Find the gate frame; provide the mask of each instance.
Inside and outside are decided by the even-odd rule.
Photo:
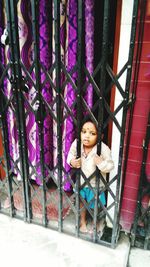
[[[11,50],[11,57],[12,82],[14,86],[15,99],[19,109],[17,112],[17,117],[19,133],[19,150],[21,157],[21,172],[23,183],[24,216],[24,220],[30,222],[32,218],[31,211],[30,191],[28,183],[29,169],[26,146],[25,123],[25,118],[23,109],[24,103],[21,93],[22,81],[21,66],[19,48],[18,21],[17,20],[17,8],[15,0],[7,0],[6,3],[8,18],[8,27]],[[123,149],[125,129],[129,92],[132,70],[132,66],[135,38],[137,14],[139,0],[134,1],[133,17],[132,24],[129,55],[128,60],[123,69],[116,77],[112,74],[107,63],[107,58],[106,47],[108,35],[108,29],[109,25],[108,14],[109,0],[105,0],[104,13],[104,21],[102,46],[101,73],[100,83],[103,93],[105,86],[106,78],[105,76],[107,71],[112,79],[114,85],[118,85],[118,80],[123,71],[127,68],[127,73],[125,95],[123,111],[121,135],[120,140],[119,163],[117,175],[118,175],[115,205],[115,214],[113,220],[113,227],[111,240],[110,244],[101,240],[99,243],[109,246],[109,245],[113,248],[115,247],[119,236],[119,215],[120,193],[120,188],[122,165]],[[54,0],[54,13],[55,29],[56,33],[55,37],[56,61],[56,85],[57,91],[56,95],[57,103],[57,110],[58,122],[57,127],[58,134],[57,138],[58,144],[58,172],[59,182],[58,186],[59,196],[59,222],[58,226],[59,232],[63,232],[62,225],[62,158],[61,154],[62,148],[62,144],[60,127],[61,123],[61,113],[60,76],[61,68],[59,27],[60,25],[60,9],[59,7],[60,1]],[[37,79],[36,82],[38,98],[40,103],[40,111],[39,126],[42,132],[42,106],[41,104],[42,100],[40,96],[40,83],[39,76],[40,69],[38,57],[38,29],[35,20],[37,13],[37,0],[32,1],[33,27],[34,48],[35,56],[35,74]],[[79,31],[78,36],[78,47],[79,51],[78,56],[78,72],[79,76],[78,81],[77,116],[80,123],[81,110],[80,112],[81,104],[81,93],[82,71],[83,66],[82,63],[82,1],[78,0],[79,11],[78,22],[78,27]],[[43,180],[43,225],[47,227],[46,208],[46,195],[44,179]],[[103,109],[102,107],[103,99],[102,95],[99,100],[99,107],[100,105],[98,120],[99,125],[101,125],[103,120]],[[79,236],[79,194],[77,197],[77,208],[78,212],[76,215],[76,236]],[[78,155],[80,155],[80,124],[78,124],[77,134],[78,138],[77,147]],[[40,156],[42,164],[42,172],[44,178],[44,155],[41,150]],[[94,224],[96,225],[97,216],[97,212],[95,208],[94,213]],[[7,173],[9,180],[9,190],[11,193],[11,178]],[[11,201],[11,205],[12,211],[10,216],[14,217],[13,206],[13,201]],[[96,234],[96,227],[95,228],[93,242],[97,242]],[[98,154],[101,150],[101,144],[99,139],[98,146]],[[40,143],[42,147],[43,142],[42,135],[40,135]],[[99,137],[101,133],[102,129],[103,128],[99,127]],[[7,144],[5,144],[5,148],[8,154],[7,148]],[[115,115],[111,114],[113,119],[115,119]],[[93,84],[92,76],[89,77]],[[7,159],[6,154],[4,159]],[[79,190],[79,185],[77,185],[77,186]]]

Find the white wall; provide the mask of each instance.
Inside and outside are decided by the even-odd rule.
[[[117,73],[119,73],[119,72],[125,64],[127,62],[128,58],[130,39],[131,28],[132,18],[133,4],[134,0],[123,0],[122,3],[121,25],[121,28],[119,46],[118,66]],[[118,170],[119,155],[120,141],[120,133],[114,123],[113,122],[112,137],[112,144],[111,148],[112,154],[112,159],[113,157],[115,163],[115,167],[113,171],[110,174],[110,180],[117,174]],[[122,101],[122,97],[117,88],[116,90],[114,108],[115,110]],[[123,89],[125,90],[126,78],[126,76],[127,72],[123,72],[125,73],[120,77],[119,82]],[[121,111],[117,114],[116,118],[121,126],[122,122],[122,108]],[[108,206],[114,201],[111,196],[109,192],[108,195],[108,199],[107,206]],[[115,195],[116,195],[116,182],[114,182],[111,187],[111,188]],[[114,215],[114,207],[110,209],[109,213],[113,219]],[[111,223],[107,217],[107,225],[111,227]]]

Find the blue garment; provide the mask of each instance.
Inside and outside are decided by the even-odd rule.
[[[94,194],[92,190],[90,188],[86,187],[84,187],[84,188],[80,190],[80,194],[83,199],[85,199],[85,200],[88,204],[89,202],[90,204],[89,207],[92,209],[94,209],[94,200],[93,197],[94,199]],[[103,205],[106,205],[106,199],[105,194],[103,191],[99,196],[99,198]],[[91,201],[91,200],[93,199],[93,201]],[[90,201],[92,202],[90,203]]]

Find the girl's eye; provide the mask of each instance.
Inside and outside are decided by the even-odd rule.
[[[92,132],[91,135],[95,136],[97,134],[94,132]]]

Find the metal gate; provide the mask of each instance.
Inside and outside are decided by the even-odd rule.
[[[131,77],[138,6],[138,1],[134,1],[132,25],[129,54],[128,59],[119,73],[114,74],[112,68],[112,61],[109,54],[113,55],[113,50],[110,46],[110,27],[115,24],[111,15],[112,5],[116,5],[117,1],[111,1],[107,0],[95,2],[101,2],[101,17],[97,26],[100,35],[98,51],[100,56],[96,57],[95,64],[92,70],[85,65],[85,51],[86,41],[83,37],[86,31],[85,17],[86,18],[84,1],[27,1],[5,0],[5,6],[1,7],[1,23],[6,27],[5,46],[1,46],[0,75],[0,126],[4,150],[0,158],[1,172],[0,188],[1,192],[0,212],[30,222],[36,223],[85,239],[112,247],[116,245],[119,234],[119,211],[121,176],[125,127]],[[107,141],[108,132],[114,124],[120,134],[119,162],[116,173],[113,178],[104,180],[103,176],[98,172],[97,176],[97,188],[92,188],[95,204],[92,211],[79,194],[81,170],[69,169],[66,163],[67,149],[66,142],[70,142],[77,136],[77,156],[80,157],[80,132],[82,121],[88,116],[98,125],[98,140],[97,151],[100,156],[101,149],[101,135],[105,134],[104,140]],[[76,61],[69,69],[62,54],[61,26],[64,13],[70,11],[67,5],[75,2],[75,8],[72,12],[73,19],[77,21],[76,28],[69,20],[69,12],[65,22],[77,32],[76,55]],[[25,15],[24,20],[29,26],[24,32],[32,35],[32,51],[30,55],[30,63],[23,59],[23,53],[21,49],[23,36],[21,36],[22,22],[20,14],[23,10]],[[80,233],[80,215],[83,209],[87,210],[89,215],[89,220],[94,221],[93,233]],[[48,48],[53,48],[52,56],[45,57],[45,61],[41,61],[41,46],[39,38],[43,32],[49,35]],[[114,86],[123,99],[114,111],[110,106],[110,96]],[[48,17],[49,28],[40,30],[42,3],[46,3],[45,7]],[[99,182],[100,178],[104,184],[102,191],[106,193],[106,198],[111,197],[111,204],[103,205],[99,200]],[[126,72],[126,83],[124,89],[120,84],[119,79]],[[88,184],[93,175],[87,178],[82,172],[85,181],[84,185]],[[104,222],[100,233],[96,227],[99,222]],[[122,112],[122,122],[118,121],[117,116],[120,111]],[[114,182],[116,186],[115,192],[111,189]],[[83,202],[83,208],[80,208],[80,202]],[[24,53],[28,49],[24,46]],[[48,66],[44,64],[48,59]],[[109,212],[114,209],[113,215]],[[92,101],[87,100],[92,96]],[[34,120],[34,125],[29,124]],[[28,150],[31,144],[32,149]],[[71,59],[73,63],[73,54]]]

